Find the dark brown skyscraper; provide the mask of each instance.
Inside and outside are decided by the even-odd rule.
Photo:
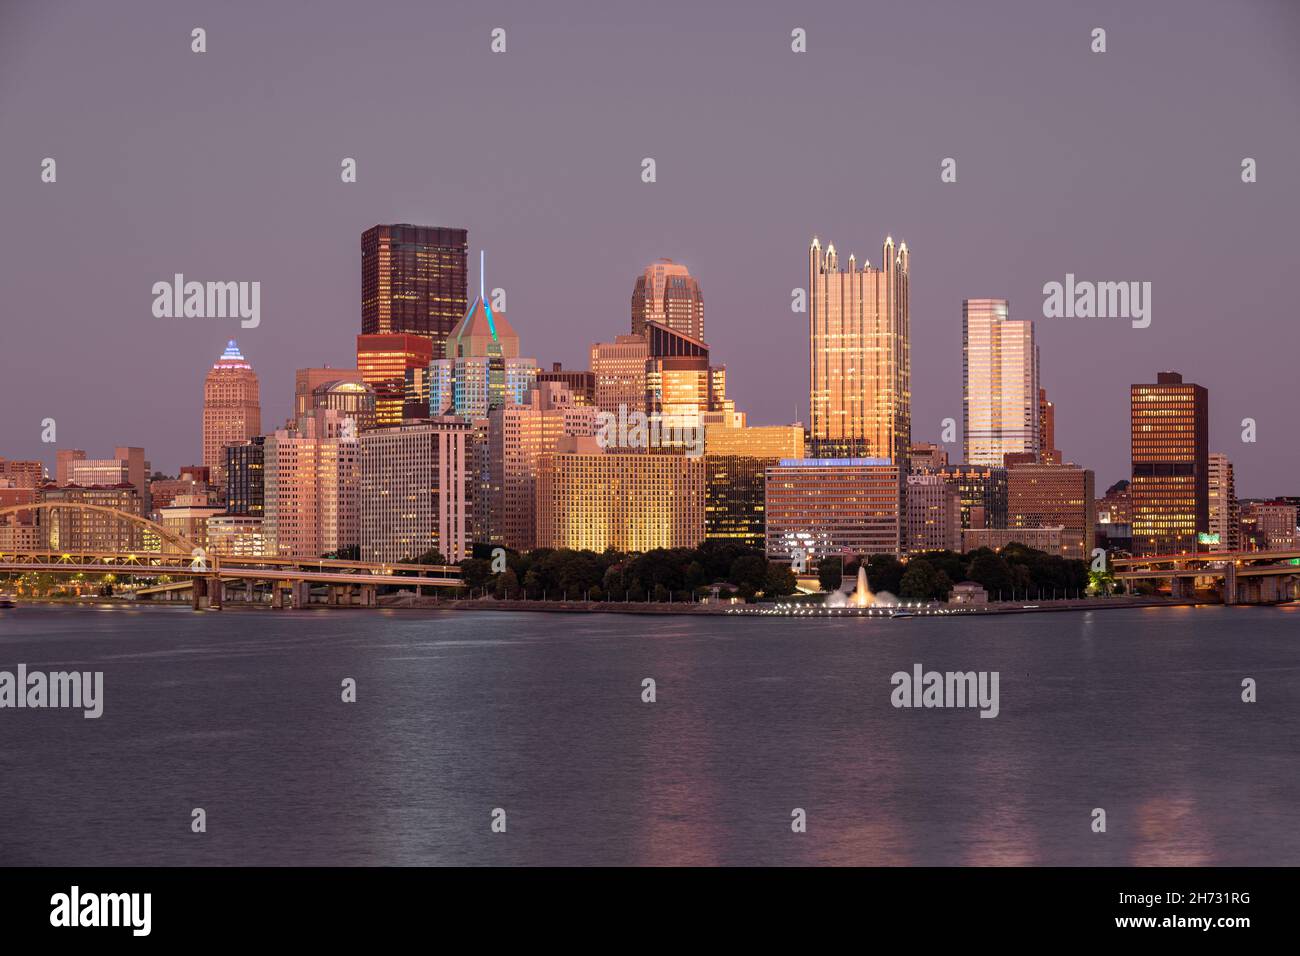
[[[1046,389],[1039,387],[1039,428],[1040,432],[1039,451],[1039,460],[1044,463],[1055,464],[1062,464],[1062,455],[1059,449],[1055,447],[1055,406],[1047,397]]]
[[[1199,534],[1209,531],[1208,460],[1208,391],[1202,386],[1184,382],[1178,372],[1160,372],[1156,383],[1131,385],[1131,438],[1132,480],[1130,487],[1133,550],[1137,554],[1195,552]]]
[[[411,334],[431,339],[434,354],[441,357],[446,337],[467,313],[467,229],[392,224],[375,226],[364,232],[361,240],[362,262],[362,334]]]

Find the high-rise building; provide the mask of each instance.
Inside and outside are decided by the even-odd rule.
[[[436,416],[449,414],[471,419],[486,418],[491,408],[524,401],[536,380],[538,369],[535,359],[520,357],[520,339],[504,314],[493,310],[486,299],[483,259],[480,255],[480,290],[473,303],[447,338],[443,355],[429,363],[428,405],[430,413]]]
[[[1010,320],[1008,302],[1004,299],[979,298],[963,300],[963,421],[964,461],[969,464],[1004,465],[1007,454],[1025,454],[1036,460],[1039,452],[1039,408],[1038,356],[1032,320]]]
[[[961,531],[962,545],[960,549],[967,552],[985,548],[998,552],[1012,543],[1018,544],[1056,556],[1067,556],[1064,541],[1066,530],[1062,525],[1033,527],[993,529],[989,528],[974,528]]]
[[[470,428],[465,443],[465,458],[466,476],[465,505],[468,515],[468,540],[472,543],[490,543],[496,533],[493,529],[494,516],[492,509],[501,499],[502,490],[499,472],[494,474],[490,441],[491,423],[490,417],[466,419]]]
[[[264,511],[263,530],[267,552],[278,557],[316,558],[358,545],[358,507],[359,447],[350,421],[333,410],[321,409],[299,420],[296,430],[281,429],[266,437],[263,452]]]
[[[56,452],[56,484],[61,487],[71,483],[71,464],[75,461],[84,460],[87,456],[85,450],[75,449],[61,449]]]
[[[646,392],[646,364],[650,354],[647,337],[638,334],[618,335],[613,343],[594,343],[590,350],[590,364],[594,380],[594,404],[600,411],[618,414],[621,405],[630,412],[637,411],[645,412]]]
[[[704,424],[704,416],[708,411],[734,412],[734,405],[725,396],[725,367],[710,367],[708,344],[654,322],[647,322],[644,327],[650,351],[645,364],[645,392],[644,405],[647,413],[658,416],[663,428],[683,430],[697,435]]]
[[[210,553],[215,555],[244,558],[271,556],[266,546],[262,517],[244,514],[221,513],[207,518],[207,546]]]
[[[375,424],[381,426],[400,424],[404,419],[407,402],[407,370],[427,368],[433,357],[431,338],[411,334],[395,333],[391,334],[362,334],[357,337],[357,361],[364,382],[375,394]]]
[[[868,457],[888,460],[907,474],[911,439],[909,304],[909,254],[905,242],[896,249],[891,236],[884,242],[881,268],[873,268],[868,261],[858,268],[855,256],[849,256],[847,270],[842,271],[833,244],[823,252],[819,239],[814,238],[809,253],[809,291],[811,454],[820,457]]]
[[[293,410],[293,417],[295,421],[302,416],[310,413],[316,406],[315,393],[318,388],[334,383],[354,383],[361,384],[363,380],[359,369],[337,369],[326,366],[317,368],[300,368],[295,371],[295,388]]]
[[[168,504],[158,509],[158,521],[165,529],[183,537],[196,548],[208,548],[208,519],[221,514],[224,508],[210,503],[206,495],[179,495]],[[176,553],[184,549],[164,540],[162,547],[163,553]]]
[[[911,553],[947,550],[962,551],[961,499],[957,489],[938,474],[909,474],[906,478],[906,549]]]
[[[115,448],[113,458],[93,459],[80,458],[67,462],[69,483],[84,487],[99,486],[110,487],[122,484],[128,484],[136,489],[143,507],[142,514],[148,514],[153,508],[149,478],[152,464],[144,458],[144,448],[119,446]]]
[[[766,470],[766,554],[773,559],[791,560],[799,551],[809,562],[846,553],[861,555],[883,554],[902,555],[904,544],[904,518],[898,489],[904,483],[900,467],[885,459],[849,458],[845,459],[784,459]]]
[[[539,383],[529,394],[527,404],[510,404],[492,409],[488,431],[489,455],[489,491],[482,506],[487,512],[485,541],[522,551],[536,548],[536,488],[539,460],[543,455],[554,454],[565,437],[595,435],[596,409],[589,405],[577,405],[571,392],[558,382]]]
[[[1130,480],[1124,479],[1108,488],[1105,495],[1097,499],[1096,505],[1097,521],[1097,536],[1096,546],[1108,549],[1128,552],[1132,549],[1131,500],[1129,491]]]
[[[188,496],[202,499],[206,504],[215,500],[210,483],[210,470],[202,466],[186,466],[181,469],[180,475],[176,478],[154,478],[149,481],[150,507],[154,513],[171,504],[177,497]],[[227,479],[231,478],[228,468]],[[227,446],[227,460],[230,446]]]
[[[309,416],[319,409],[331,409],[338,412],[340,417],[354,420],[356,431],[374,427],[376,420],[376,394],[370,387],[359,381],[348,380],[326,381],[316,386],[310,394],[306,408],[297,417]]]
[[[213,484],[224,489],[225,475],[224,445],[249,440],[261,431],[259,387],[257,376],[232,339],[206,377],[204,389],[203,434],[203,464],[210,469]]]
[[[754,549],[765,548],[765,514],[766,470],[784,459],[802,459],[804,454],[804,433],[801,425],[777,426],[731,427],[722,425],[708,425],[705,430],[705,466],[706,476],[705,535],[707,539],[736,541]]]
[[[12,460],[0,458],[0,480],[6,479],[14,482],[15,487],[37,487],[44,483],[45,467],[42,461],[36,460]]]
[[[1290,551],[1296,549],[1297,535],[1297,506],[1280,501],[1266,501],[1262,502],[1252,502],[1248,505],[1259,549],[1270,551]]]
[[[1093,471],[1070,464],[1024,463],[1007,468],[1008,510],[1006,527],[1010,529],[1062,528],[1062,554],[1067,558],[1090,559],[1095,540],[1096,518],[1095,481]]]
[[[50,511],[45,529],[45,546],[51,550],[74,554],[115,553],[134,552],[158,546],[158,541],[147,541],[142,525],[102,512],[59,508]],[[73,484],[62,488],[47,486],[41,492],[42,501],[52,503],[86,504],[142,517],[145,513],[139,491],[130,484],[121,483],[110,486],[81,486]]]
[[[936,472],[956,488],[961,502],[961,520],[963,529],[980,528],[998,529],[1007,527],[1008,503],[1008,473],[1005,467],[958,464],[943,467]]]
[[[660,548],[694,548],[704,539],[705,469],[701,458],[674,454],[609,453],[599,448],[595,438],[563,438],[556,452],[540,457],[537,478],[537,534],[539,547],[642,552]]]
[[[392,224],[374,226],[362,234],[361,331],[363,335],[412,334],[429,340],[431,356],[442,356],[446,337],[466,313],[468,302],[468,242],[466,229]]]
[[[946,449],[941,445],[929,442],[913,442],[910,451],[910,460],[911,470],[917,473],[932,472],[948,466],[949,458]]]
[[[460,418],[442,417],[369,430],[360,434],[360,537],[362,560],[377,562],[397,562],[418,557],[432,550],[440,552],[449,562],[459,562],[469,554],[470,503],[468,497],[467,440],[472,426]]]
[[[1039,387],[1039,460],[1045,463],[1054,464],[1062,463],[1063,459],[1061,452],[1055,445],[1055,404],[1048,399],[1046,389]]]
[[[0,516],[0,552],[37,550],[46,546],[46,526],[37,524],[38,516],[37,511],[22,511]],[[14,478],[0,478],[0,508],[36,503],[42,496],[45,487],[19,486]]]
[[[1138,555],[1195,552],[1198,547],[1198,536],[1209,531],[1208,458],[1208,391],[1202,386],[1184,382],[1180,373],[1160,371],[1156,383],[1131,385],[1131,488],[1133,551]]]
[[[1208,456],[1208,539],[1205,543],[1211,551],[1236,551],[1239,546],[1240,514],[1236,497],[1233,465],[1225,454],[1211,452]]]
[[[550,371],[540,370],[537,375],[537,383],[554,382],[561,384],[571,392],[574,405],[585,406],[595,406],[595,376],[590,370],[563,369],[561,362],[554,362]]]
[[[263,518],[265,513],[265,484],[264,480],[265,436],[256,436],[246,442],[226,446],[227,485],[226,500],[228,514]]]
[[[703,298],[698,282],[692,277],[686,267],[669,259],[659,259],[648,267],[635,283],[631,301],[631,333],[639,335],[644,334],[647,322],[654,322],[695,340],[704,340]]]

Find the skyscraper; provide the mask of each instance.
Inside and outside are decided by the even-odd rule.
[[[431,339],[413,334],[395,333],[389,334],[361,335],[357,336],[357,362],[363,381],[375,393],[375,422],[381,426],[400,424],[403,420],[406,403],[407,374],[410,369],[426,369],[433,357]]]
[[[540,370],[537,376],[537,383],[554,382],[561,384],[571,392],[574,404],[581,406],[595,406],[595,374],[588,370],[564,369],[560,362],[554,362],[550,371]]]
[[[1069,464],[1023,463],[1007,468],[1008,510],[1006,526],[1011,529],[1062,528],[1061,541],[1062,555],[1072,558],[1090,558],[1095,541],[1096,516],[1095,481],[1093,471]]]
[[[1239,505],[1236,497],[1233,465],[1226,455],[1212,452],[1208,457],[1208,532],[1210,536],[1209,549],[1213,551],[1233,551],[1238,549],[1240,522]]]
[[[907,551],[914,553],[948,550],[962,551],[961,500],[959,491],[940,474],[925,474],[911,474],[906,477],[906,527],[905,542]]]
[[[906,476],[888,460],[864,458],[820,459],[784,459],[766,469],[765,517],[766,523],[766,553],[770,559],[791,560],[800,554],[811,561],[848,552],[860,555],[887,554],[899,556],[904,550],[905,514],[899,492]]]
[[[658,548],[694,548],[705,538],[705,471],[702,459],[676,454],[633,454],[604,452],[593,437],[567,436],[559,440],[556,451],[539,457],[537,476],[537,543],[539,547],[596,550],[647,551]]]
[[[536,521],[535,502],[538,465],[541,456],[555,452],[562,439],[567,436],[593,436],[596,428],[596,409],[589,405],[577,405],[571,392],[559,382],[538,383],[529,393],[527,403],[506,405],[491,409],[488,433],[490,482],[486,501],[475,501],[476,510],[487,509],[486,541],[522,551],[532,550],[536,545]]]
[[[1045,463],[1058,464],[1063,461],[1062,454],[1055,444],[1055,404],[1048,399],[1046,389],[1039,387],[1039,460]]]
[[[263,451],[263,532],[268,553],[281,557],[320,557],[359,544],[358,496],[359,446],[351,420],[334,409],[318,409],[298,421],[295,431],[279,430],[265,439]]]
[[[724,425],[707,425],[705,442],[706,495],[705,512],[705,535],[708,539],[737,541],[755,549],[765,547],[765,501],[767,468],[778,465],[782,459],[802,459],[804,452],[804,433],[801,424],[785,426],[732,427]]]
[[[468,303],[467,230],[457,228],[415,226],[409,224],[375,225],[363,233],[361,240],[362,266],[362,335],[407,333],[429,339],[432,355],[441,356],[447,336],[466,313]]]
[[[362,560],[377,562],[395,562],[418,557],[433,549],[439,552],[450,562],[458,562],[468,555],[469,503],[467,491],[466,445],[471,425],[455,418],[436,418],[366,431],[360,434],[360,541]]]
[[[644,335],[646,322],[656,322],[675,332],[700,340],[704,339],[703,298],[698,282],[690,274],[686,267],[669,259],[659,259],[648,267],[635,283],[631,303],[631,333]]]
[[[317,368],[298,368],[295,373],[295,386],[293,416],[295,420],[311,411],[315,405],[313,395],[317,388],[332,383],[340,382],[361,383],[362,379],[359,369],[337,369],[326,366]]]
[[[145,459],[144,448],[119,446],[114,449],[114,457],[106,459],[89,459],[82,457],[68,462],[68,483],[86,487],[99,486],[110,487],[126,483],[136,489],[142,503],[142,514],[148,515],[153,508],[149,478],[151,471],[151,463]]]
[[[590,350],[590,364],[594,380],[594,405],[602,411],[618,414],[620,406],[625,406],[628,411],[645,411],[646,389],[646,363],[649,357],[649,346],[646,336],[638,334],[618,335],[613,343],[594,343]]]
[[[896,249],[892,237],[886,237],[881,268],[874,268],[866,261],[859,269],[855,256],[849,256],[847,271],[842,271],[833,244],[823,252],[819,239],[814,238],[809,251],[809,296],[811,455],[822,458],[867,457],[887,460],[907,474],[910,445],[909,253],[905,242]]]
[[[1131,385],[1131,453],[1132,469],[1131,496],[1133,551],[1137,555],[1197,551],[1198,535],[1209,530],[1208,391],[1202,386],[1185,382],[1177,372],[1159,372],[1156,383]]]
[[[961,525],[963,529],[999,529],[1007,527],[1008,509],[1008,472],[1005,467],[956,464],[943,466],[936,472],[957,489],[961,504]]]
[[[256,436],[248,441],[226,446],[227,492],[227,514],[260,518],[264,517],[265,491],[264,473],[265,436]]]
[[[80,449],[61,449],[56,452],[56,482],[58,486],[64,486],[70,483],[71,466],[73,462],[87,458],[85,451]]]
[[[660,416],[664,428],[695,430],[701,427],[703,414],[714,408],[714,402],[725,403],[725,397],[717,394],[719,390],[725,391],[725,369],[711,369],[708,345],[702,341],[671,329],[657,322],[647,322],[644,328],[650,351],[645,366],[645,406],[647,413]]]
[[[429,363],[428,407],[433,416],[448,414],[474,419],[486,417],[491,408],[526,401],[528,392],[536,381],[538,367],[535,359],[520,357],[520,338],[503,313],[493,310],[487,301],[483,275],[484,259],[480,256],[480,293],[447,338],[442,356]]]
[[[214,486],[225,487],[225,445],[246,441],[261,432],[259,385],[257,376],[232,339],[206,377],[204,389],[203,434],[203,465],[209,468]]]
[[[963,417],[964,461],[969,464],[1003,466],[1008,454],[1028,456],[1037,461],[1040,445],[1040,400],[1038,374],[1038,356],[1032,320],[1010,320],[1008,302],[1004,299],[965,299],[963,303]]]

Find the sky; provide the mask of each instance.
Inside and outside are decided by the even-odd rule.
[[[1056,443],[1068,459],[1095,470],[1098,492],[1128,474],[1128,387],[1169,369],[1209,388],[1211,447],[1234,461],[1239,496],[1300,495],[1300,448],[1294,438],[1293,383],[1300,339],[1296,302],[1300,80],[1300,5],[1287,0],[1066,2],[933,0],[913,3],[485,2],[0,2],[0,457],[54,459],[58,446],[106,457],[115,445],[141,445],[164,473],[201,460],[202,378],[233,336],[260,376],[264,430],[289,417],[295,367],[354,364],[360,321],[360,233],[378,222],[467,227],[474,289],[479,248],[487,251],[487,288],[502,287],[525,355],[585,368],[589,345],[627,331],[635,277],[661,255],[685,263],[704,289],[706,338],[750,424],[808,421],[807,316],[790,312],[791,290],[806,285],[807,249],[813,235],[877,264],[887,233],[911,249],[913,440],[938,440],[943,419],[961,417],[961,299],[1007,297],[1012,317],[1036,319],[1044,384],[1057,408]],[[151,286],[180,272],[190,279],[261,282],[261,325],[241,330],[236,319],[156,319]],[[1123,319],[1043,318],[1043,285],[1070,273],[1083,280],[1151,282],[1151,325],[1140,330]],[[342,158],[357,159],[358,182],[340,182]],[[207,30],[207,52],[190,52],[192,28]],[[1258,182],[1241,182],[1242,158],[1257,160]],[[792,29],[807,30],[807,53],[791,52]],[[940,162],[957,160],[957,182],[940,182]],[[491,53],[491,30],[506,29],[506,53]],[[641,182],[642,158],[655,158],[657,182]],[[43,158],[57,160],[57,182],[41,182]],[[1106,53],[1091,52],[1093,28],[1106,29]],[[55,419],[57,444],[41,443],[44,419]],[[1255,419],[1257,441],[1242,442],[1242,419]]]

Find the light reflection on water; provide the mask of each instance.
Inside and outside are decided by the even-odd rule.
[[[114,607],[0,611],[0,667],[104,670],[106,712],[98,721],[67,711],[0,710],[0,864],[941,864],[1039,865],[1294,864],[1300,862],[1300,681],[1293,609],[1234,608],[1129,610],[961,619],[862,620],[421,612],[194,612]],[[890,706],[890,675],[918,663],[927,669],[1000,671],[1000,717],[981,720],[976,710],[897,710]],[[1260,680],[1260,704],[1240,702],[1243,676]],[[207,810],[209,833],[189,833],[190,810]],[[507,834],[489,832],[492,808],[508,810]],[[341,703],[340,681],[356,678],[358,703]],[[791,833],[791,810],[807,810],[807,833]],[[1093,808],[1107,812],[1107,833],[1091,832]],[[657,702],[640,701],[645,677],[656,680]]]

